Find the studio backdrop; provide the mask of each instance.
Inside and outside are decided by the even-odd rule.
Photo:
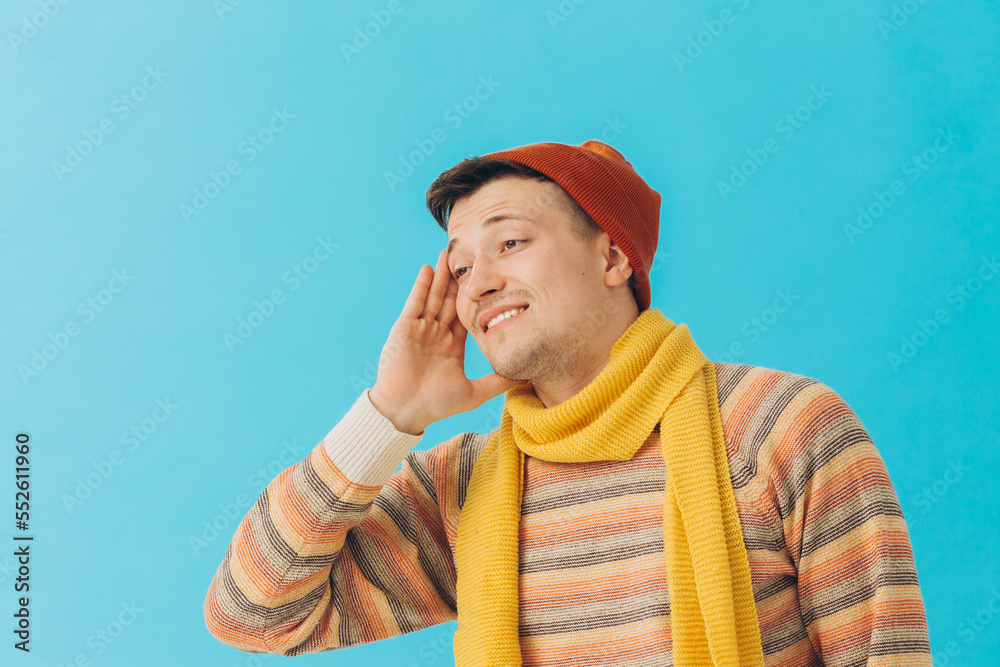
[[[433,265],[448,239],[424,207],[425,190],[438,174],[466,157],[542,141],[578,144],[593,138],[617,148],[662,197],[660,243],[650,275],[653,308],[688,328],[708,359],[763,366],[815,378],[839,393],[860,417],[885,462],[909,529],[936,665],[994,665],[1000,645],[1000,570],[997,566],[1000,333],[1000,7],[988,0],[621,2],[558,0],[496,4],[399,0],[287,3],[206,0],[164,3],[11,0],[0,9],[0,298],[3,334],[0,349],[0,506],[4,507],[0,563],[1,665],[453,665],[453,622],[376,643],[290,659],[240,652],[209,635],[203,613],[206,590],[242,517],[269,481],[313,449],[377,377],[380,351],[422,264]],[[419,450],[466,431],[485,433],[499,425],[501,397],[428,427]],[[470,336],[465,368],[472,379],[492,371]]]

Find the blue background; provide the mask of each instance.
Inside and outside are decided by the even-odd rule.
[[[300,458],[330,430],[374,377],[379,352],[422,263],[433,265],[447,238],[424,209],[424,191],[437,174],[465,157],[539,141],[603,140],[619,149],[663,197],[659,253],[652,275],[653,306],[688,326],[708,358],[766,366],[817,378],[841,394],[861,418],[883,456],[909,524],[936,664],[990,665],[1000,645],[997,488],[1000,277],[984,263],[1000,254],[997,231],[1000,184],[1000,10],[994,2],[658,2],[469,3],[389,2],[287,3],[51,3],[15,1],[0,8],[0,213],[0,283],[3,312],[0,475],[4,508],[13,503],[14,435],[26,430],[32,437],[31,656],[12,649],[12,557],[0,557],[1,663],[63,666],[80,655],[98,665],[277,665],[227,647],[208,635],[201,612],[205,592],[235,528],[225,509],[260,492],[254,471],[280,472],[282,450]],[[452,623],[375,644],[296,659],[295,664],[452,664]],[[497,426],[502,396],[477,410],[430,426],[423,450],[459,432]],[[277,288],[285,299],[238,345],[224,338]],[[110,646],[91,638],[133,603],[142,610]],[[314,253],[321,238],[337,248],[298,284],[288,274]],[[104,465],[113,469],[81,502],[66,505],[79,483]],[[471,378],[491,371],[470,337],[467,369]],[[198,549],[191,544],[213,521],[225,527]],[[128,447],[120,438],[143,422],[152,430]],[[159,400],[176,406],[162,423],[150,421]],[[50,357],[34,375],[23,372],[45,349]],[[85,156],[67,169],[68,151],[82,143]],[[781,289],[792,304],[781,313],[772,310]],[[13,546],[13,516],[3,539]],[[234,160],[236,175],[217,176]]]

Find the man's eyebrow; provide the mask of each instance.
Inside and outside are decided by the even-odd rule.
[[[496,214],[482,221],[482,226],[485,227],[510,219],[525,220],[526,216],[518,214]],[[453,250],[458,242],[458,238],[454,238],[449,241],[447,249],[447,261],[450,262],[450,258]]]

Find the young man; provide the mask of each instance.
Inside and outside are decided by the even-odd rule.
[[[273,479],[244,518],[208,590],[204,611],[210,633],[236,648],[291,656],[358,645],[458,619],[454,648],[457,665],[931,665],[925,615],[906,525],[883,461],[856,415],[832,389],[811,378],[761,367],[708,361],[683,325],[676,325],[650,305],[649,271],[658,241],[660,199],[618,151],[595,140],[576,146],[544,142],[467,160],[441,174],[427,192],[427,206],[450,239],[433,269],[424,264],[383,349],[378,377],[308,456]],[[500,427],[487,434],[461,433],[427,451],[411,451],[430,423],[476,407],[506,391]],[[496,372],[472,381],[463,372],[466,334],[470,333]]]

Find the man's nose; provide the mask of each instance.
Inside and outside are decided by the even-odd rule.
[[[470,273],[467,288],[470,299],[477,300],[503,288],[503,274],[498,270],[495,262],[490,258],[484,258],[477,261]]]

